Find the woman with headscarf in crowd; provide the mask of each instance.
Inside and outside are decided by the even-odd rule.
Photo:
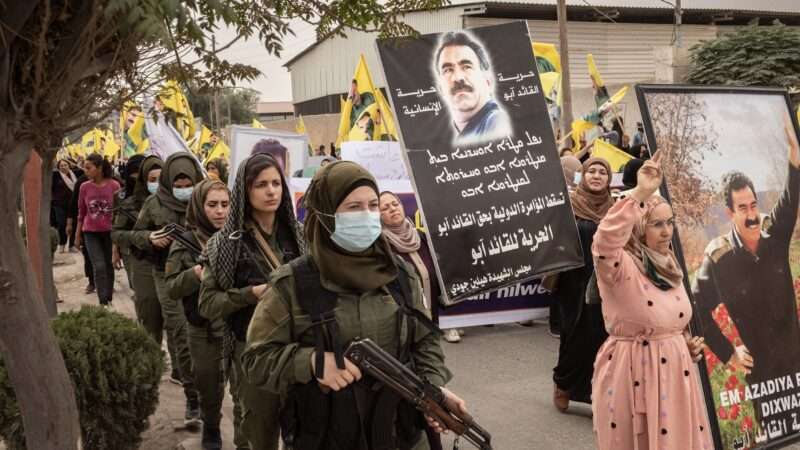
[[[224,396],[225,376],[223,369],[223,350],[224,324],[222,320],[209,321],[199,314],[198,299],[201,286],[203,267],[201,263],[201,254],[180,242],[174,241],[171,246],[165,270],[166,282],[170,297],[181,299],[188,328],[188,342],[193,364],[194,381],[199,393],[203,425],[201,444],[206,450],[223,448],[220,430],[221,410]],[[230,195],[226,184],[219,180],[205,179],[195,187],[187,210],[186,223],[187,230],[182,235],[183,239],[194,246],[196,250],[204,251],[209,238],[224,225],[230,208]]]
[[[225,226],[209,240],[207,251],[209,260],[204,274],[199,306],[200,315],[210,320],[224,320],[230,332],[233,348],[229,350],[232,360],[231,386],[234,402],[234,444],[238,447],[265,450],[277,449],[279,440],[279,419],[280,397],[259,388],[243,373],[241,356],[245,348],[248,327],[256,307],[267,291],[269,278],[274,270],[305,252],[301,226],[296,219],[292,205],[290,190],[277,161],[267,154],[254,154],[239,165],[231,198],[230,214]]]
[[[168,157],[160,174],[156,192],[145,200],[135,225],[132,237],[133,245],[153,255],[153,279],[161,309],[169,345],[171,340],[179,375],[183,386],[186,402],[185,425],[196,428],[200,423],[200,416],[198,394],[194,386],[192,370],[192,363],[187,340],[187,326],[180,299],[171,298],[167,289],[164,270],[173,238],[159,233],[169,224],[185,225],[186,210],[195,185],[203,180],[203,173],[199,164],[193,155],[187,152],[177,152]]]
[[[66,159],[62,159],[57,162],[56,167],[52,174],[51,199],[51,215],[52,219],[51,224],[57,229],[59,237],[59,248],[61,253],[67,252],[67,245],[71,248],[74,242],[74,237],[67,233],[67,222],[71,199],[76,186],[77,178]]]
[[[163,167],[163,162],[158,156],[150,155],[138,161],[137,177],[133,177],[131,164],[136,163],[133,156],[128,164],[128,179],[126,183],[126,190],[133,184],[132,192],[123,199],[115,209],[115,216],[112,231],[112,239],[122,255],[126,269],[130,271],[130,277],[134,293],[133,298],[137,319],[147,332],[160,346],[163,340],[164,320],[153,277],[155,254],[149,247],[141,243],[146,237],[141,237],[139,245],[147,248],[142,248],[136,245],[136,234],[133,230],[144,203],[148,196],[156,193],[159,185],[158,181]],[[167,341],[172,370],[170,381],[180,384],[180,377],[173,342],[170,336]]]
[[[415,372],[437,386],[443,386],[452,376],[444,364],[444,357],[435,328],[426,315],[421,284],[414,269],[393,255],[387,241],[381,238],[378,188],[374,179],[365,169],[353,162],[341,161],[327,165],[315,175],[304,198],[307,211],[305,233],[310,254],[281,267],[272,278],[272,287],[258,305],[249,331],[243,365],[250,381],[256,386],[287,397],[285,422],[291,426],[283,432],[296,448],[358,450],[428,448],[421,428],[405,427],[419,417],[410,405],[400,400],[370,377],[364,376],[351,361],[343,357],[344,344],[356,338],[368,338],[390,354],[411,365]],[[463,401],[444,389],[448,405],[464,410]]]
[[[570,400],[586,403],[591,403],[591,382],[595,357],[598,350],[607,337],[599,304],[587,304],[586,297],[587,290],[594,268],[591,256],[591,246],[598,224],[613,204],[610,187],[612,173],[609,164],[602,158],[589,158],[583,165],[581,180],[577,187],[570,195],[584,257],[584,266],[560,273],[558,277],[555,293],[559,306],[561,327],[558,361],[554,371],[554,404],[561,413],[567,410]]]
[[[209,178],[214,179],[220,180],[224,183],[228,184],[228,164],[224,158],[216,158],[206,162],[205,167]]]
[[[391,191],[385,191],[380,194],[380,205],[382,228],[382,233],[393,250],[414,268],[422,283],[426,310],[430,311],[434,322],[438,323],[439,303],[441,291],[434,264],[427,242],[427,237],[424,233],[417,230],[413,222],[407,217],[401,199]],[[460,342],[460,335],[458,329],[448,329],[443,338],[449,342]]]
[[[592,387],[594,427],[598,448],[604,450],[658,449],[673,450],[696,450],[713,448],[703,396],[694,363],[702,359],[703,339],[690,336],[686,330],[692,315],[692,308],[683,284],[683,274],[671,245],[674,229],[673,211],[664,198],[655,193],[663,182],[657,154],[652,161],[645,162],[638,174],[638,186],[611,208],[599,225],[592,248],[603,313],[610,336],[597,355]]]
[[[120,189],[119,183],[112,179],[112,169],[110,163],[97,153],[92,153],[87,158],[84,165],[88,181],[80,186],[78,201],[78,218],[76,232],[76,246],[80,248],[82,244],[86,244],[86,250],[93,267],[94,280],[99,302],[103,306],[110,306],[113,296],[114,274],[114,268],[112,264],[112,244],[111,237],[113,210],[116,194]]]
[[[131,157],[124,167],[124,195],[120,195],[114,207],[114,217],[112,227],[111,238],[113,243],[112,252],[112,263],[115,269],[119,269],[124,266],[128,278],[129,286],[133,289],[132,272],[132,263],[131,259],[129,233],[125,232],[132,230],[138,216],[138,208],[135,208],[136,202],[134,193],[140,166],[145,157],[138,154]]]

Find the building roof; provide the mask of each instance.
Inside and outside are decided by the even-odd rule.
[[[294,114],[294,109],[293,105],[291,101],[278,101],[276,102],[261,102],[257,103],[256,108],[256,114]]]
[[[683,24],[706,24],[716,22],[723,24],[744,24],[755,18],[779,19],[790,25],[800,25],[800,0],[682,0]],[[665,0],[566,0],[570,20],[589,21],[605,20],[609,17],[616,21],[625,22],[654,23],[672,23],[674,19],[674,4]],[[468,8],[465,14],[479,16],[555,20],[557,0],[513,0],[495,1],[451,0],[450,4],[438,9],[455,8]],[[329,37],[324,37],[292,57],[284,66],[288,68],[296,61]]]

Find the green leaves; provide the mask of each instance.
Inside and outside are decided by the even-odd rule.
[[[724,34],[717,39],[700,43],[691,48],[691,63],[688,81],[694,84],[712,85],[800,87],[800,32],[779,23],[769,26],[750,25],[733,32]]]

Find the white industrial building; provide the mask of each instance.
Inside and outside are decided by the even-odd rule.
[[[588,111],[592,102],[585,54],[593,54],[599,70],[612,91],[615,87],[640,82],[677,82],[686,65],[686,49],[703,40],[713,39],[719,34],[757,19],[762,24],[770,24],[776,19],[787,25],[800,26],[800,0],[682,0],[681,49],[676,50],[675,39],[677,33],[674,8],[665,0],[568,0],[568,37],[573,94],[575,98],[574,112],[577,116]],[[385,87],[374,44],[375,34],[348,31],[347,38],[331,37],[320,40],[298,54],[285,64],[290,71],[295,114],[311,115],[340,112],[339,96],[345,95],[360,54],[364,53],[376,87]],[[439,9],[408,12],[402,20],[423,34],[491,25],[525,19],[533,41],[559,44],[555,0],[503,1],[458,2]],[[630,111],[626,116],[629,126],[639,117],[632,91],[624,101]]]

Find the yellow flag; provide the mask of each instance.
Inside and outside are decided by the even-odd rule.
[[[202,126],[201,132],[199,137],[196,141],[194,146],[192,149],[195,154],[200,154],[206,145],[211,143],[212,131],[205,126]]]
[[[383,135],[389,135],[395,141],[399,140],[399,137],[391,108],[388,102],[380,89],[375,89],[375,94],[379,111],[376,112],[380,115],[380,123],[378,127],[376,127],[374,140],[380,140]]]
[[[308,133],[306,126],[303,119],[302,115],[299,115],[295,126],[295,130],[297,134],[306,135],[308,139],[308,143],[310,154],[313,154],[313,149],[315,148]]]
[[[377,99],[376,90],[373,83],[363,54],[361,54],[348,90],[348,100],[343,106],[342,114],[340,120],[339,135],[337,141],[337,146],[348,140],[369,140],[373,138],[375,129],[375,120],[377,112]],[[362,130],[355,130],[359,125]],[[369,119],[364,118],[369,113]]]
[[[265,128],[261,123],[261,122],[254,118],[251,126],[254,128],[260,129],[264,129]]]
[[[177,81],[173,80],[168,80],[162,87],[161,91],[158,95],[159,100],[161,101],[165,109],[169,109],[175,112],[176,120],[176,129],[181,135],[185,141],[189,140],[196,134],[196,128],[193,114],[189,106],[188,100],[183,93]]]
[[[609,164],[613,172],[619,172],[623,165],[633,158],[631,155],[601,139],[595,139],[591,157],[604,158]]]
[[[102,150],[102,154],[110,160],[115,159],[119,154],[121,148],[119,144],[115,141],[113,132],[110,129],[105,132],[105,143]]]
[[[572,122],[571,127],[572,130],[571,133],[574,144],[573,151],[577,153],[581,148],[580,140],[588,130],[590,130],[596,126],[594,123],[581,119],[577,119]]]
[[[341,145],[341,143],[347,140],[347,136],[350,130],[350,120],[352,108],[352,100],[348,97],[346,101],[343,97],[340,97],[340,120],[338,129],[336,142],[335,144],[338,149]]]
[[[560,56],[554,44],[536,42],[532,42],[534,56],[543,58],[549,62],[556,70],[556,72],[561,73],[561,67]]]
[[[102,140],[104,140],[105,136],[101,130],[94,128],[83,135],[81,139],[81,145],[83,149],[83,153],[88,155],[95,152],[103,154],[103,145]]]
[[[620,102],[624,98],[627,93],[628,89],[628,86],[624,86],[613,95],[609,98],[612,104],[616,104]]]
[[[553,92],[560,84],[561,76],[558,72],[548,72],[546,73],[540,74],[540,77],[543,93],[546,97],[552,101],[556,101],[557,99],[552,98]]]
[[[229,162],[230,156],[230,150],[228,146],[220,139],[211,151],[205,160],[203,166],[207,162],[217,158],[222,158]]]
[[[601,77],[596,65],[592,54],[587,54],[587,62],[589,74],[594,83],[597,87],[601,87],[605,85]]]
[[[140,146],[145,137],[144,133],[145,129],[145,121],[144,117],[141,113],[135,120],[131,127],[128,129],[127,134],[133,144],[137,146]]]

